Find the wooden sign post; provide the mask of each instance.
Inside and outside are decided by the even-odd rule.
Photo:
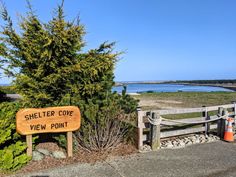
[[[18,133],[22,135],[26,135],[26,140],[28,148],[27,149],[27,154],[32,157],[32,134],[45,133],[67,132],[67,153],[68,157],[72,157],[73,153],[73,149],[72,144],[73,146],[72,137],[72,131],[78,130],[80,128],[81,122],[81,117],[79,108],[75,106],[65,106],[61,107],[52,107],[36,109],[37,108],[29,108],[20,110],[16,115],[16,129]]]

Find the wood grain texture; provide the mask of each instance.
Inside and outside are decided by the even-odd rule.
[[[67,153],[68,157],[72,157],[73,155],[73,141],[72,132],[67,132]]]
[[[35,108],[31,108],[23,109],[18,112],[16,116],[16,128],[17,132],[23,135],[28,135],[32,134],[56,132],[65,132],[78,130],[80,128],[81,120],[81,116],[79,108],[75,106],[65,106],[61,107],[57,107],[39,108],[40,109]]]
[[[200,107],[202,108],[182,108],[178,109],[162,110],[152,110],[152,112],[155,112],[160,115],[176,114],[177,114],[193,113],[194,112],[201,112],[205,111],[205,107]],[[206,107],[208,111],[213,111],[218,110],[219,107],[228,108],[233,108],[234,106],[234,104],[226,104],[228,105],[224,105],[212,106]]]
[[[28,156],[32,156],[32,135],[28,135],[26,136],[27,150],[27,154]]]
[[[152,150],[156,150],[160,148],[160,124],[156,125],[151,125],[151,146]],[[153,114],[151,115],[154,120],[160,119],[160,116],[155,113],[151,113]]]

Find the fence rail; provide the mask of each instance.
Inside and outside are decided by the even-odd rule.
[[[235,104],[229,104],[225,105],[213,106],[208,107],[194,108],[188,108],[178,109],[162,110],[153,110],[150,112],[158,113],[156,114],[163,115],[178,114],[193,113],[195,112],[214,111],[218,110],[219,107],[226,108],[226,109],[235,107]],[[145,113],[149,111],[143,111]]]
[[[159,110],[143,111],[140,109],[137,110],[138,116],[137,122],[138,132],[138,139],[137,144],[139,149],[146,143],[150,144],[153,150],[158,149],[160,145],[161,138],[167,138],[169,137],[190,134],[200,132],[205,132],[205,134],[212,130],[217,129],[218,136],[222,137],[224,132],[226,117],[232,117],[235,121],[236,113],[236,103],[232,104],[222,105],[206,107],[196,108],[173,109],[167,110]],[[199,117],[180,119],[175,120],[164,118],[164,116],[174,114],[186,114],[188,113],[201,113],[203,117]],[[217,115],[209,116],[209,112],[213,111],[217,111]],[[164,127],[175,127],[170,130],[163,131]],[[192,127],[193,123],[195,125],[200,125],[197,127]],[[175,128],[178,127],[178,129]]]

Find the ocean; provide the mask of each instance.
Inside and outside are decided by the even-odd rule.
[[[232,90],[220,87],[206,86],[185,85],[176,84],[126,84],[127,88],[127,93],[134,93],[153,92],[233,92]],[[123,89],[123,86],[114,86],[112,90],[121,93]],[[0,84],[2,86],[8,86],[11,84]]]
[[[127,84],[127,93],[133,93],[152,92],[234,92],[231,90],[220,87],[206,86],[182,85],[176,84],[175,84]],[[122,92],[123,86],[116,86],[111,90],[119,92],[120,93]]]

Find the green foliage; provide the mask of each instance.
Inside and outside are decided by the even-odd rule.
[[[53,134],[52,137],[55,141],[56,139],[57,144],[61,147],[65,149],[67,149],[67,141],[66,134],[59,133],[57,134]],[[73,149],[76,153],[76,149],[77,151],[79,147],[77,138],[73,133]]]
[[[67,141],[66,136],[62,134],[57,134],[59,135],[54,135],[53,137],[57,142],[59,146],[65,148],[66,150],[67,146]]]
[[[14,83],[17,91],[23,98],[25,105],[29,107],[44,107],[56,105],[63,105],[74,104],[78,105],[78,100],[85,100],[106,92],[114,85],[113,80],[113,71],[115,63],[119,54],[113,52],[114,43],[102,43],[97,49],[93,49],[86,52],[82,52],[84,45],[83,37],[85,33],[83,25],[79,24],[79,18],[70,22],[65,21],[62,3],[56,10],[54,15],[48,23],[41,22],[30,6],[27,16],[22,18],[20,25],[21,32],[17,33],[13,26],[11,19],[8,14],[6,8],[3,8],[2,17],[7,23],[3,29],[1,40],[7,47],[3,47],[4,52],[0,53],[7,60],[8,66],[6,69],[8,75],[16,77]]]
[[[25,143],[18,141],[16,143],[11,145],[6,148],[5,148],[2,150],[0,150],[0,156],[2,157],[0,160],[0,170],[4,170],[2,171],[9,170],[14,171],[20,168],[30,160],[30,156],[29,158],[25,153],[22,153],[25,151],[26,147]]]
[[[80,145],[84,148],[90,151],[100,151],[107,150],[113,148],[123,141],[126,134],[128,130],[127,124],[123,121],[125,116],[124,111],[121,107],[120,102],[120,95],[115,93],[109,95],[101,102],[96,102],[96,100],[90,100],[88,104],[84,105],[86,106],[83,118],[82,126],[79,132],[76,133],[80,141]]]
[[[20,168],[30,160],[30,159],[25,153],[26,148],[26,144],[22,141],[21,136],[16,132],[15,117],[16,113],[19,109],[19,104],[17,103],[1,103],[0,106],[0,158],[0,171],[5,171],[10,170],[14,171]]]
[[[0,56],[4,55],[5,49],[5,44],[4,43],[0,43]],[[3,70],[4,70],[4,66],[3,68],[4,65],[3,65],[6,60],[4,59],[6,58],[0,58],[0,71]],[[2,73],[0,72],[0,79],[2,77]]]
[[[119,118],[125,113],[130,113],[136,109],[137,102],[125,93],[121,95],[112,92],[112,86],[114,86],[114,67],[118,59],[119,53],[113,52],[115,43],[104,42],[98,48],[85,51],[83,49],[85,43],[83,39],[85,33],[84,26],[80,24],[79,19],[71,21],[66,21],[63,10],[63,3],[58,6],[51,20],[47,23],[42,22],[34,12],[29,2],[29,11],[26,17],[23,17],[20,23],[20,32],[16,31],[5,7],[3,7],[2,16],[6,23],[2,32],[1,42],[4,43],[0,55],[5,58],[8,65],[5,69],[8,75],[15,78],[14,82],[17,93],[23,96],[23,102],[25,107],[41,107],[71,105],[76,105],[80,107],[82,115],[82,127],[79,134],[84,136],[81,138],[81,144],[85,144],[89,141],[91,136],[98,132],[93,130],[100,128],[107,131],[98,133],[119,137],[124,135],[124,128],[120,124]],[[58,140],[64,140],[60,136]],[[106,139],[108,145],[110,140]],[[105,146],[110,148],[110,145]]]
[[[125,85],[123,91],[122,89],[122,94],[120,98],[120,105],[121,105],[123,110],[124,110],[126,114],[129,114],[135,111],[136,111],[136,109],[138,105],[138,100],[133,99],[131,96],[126,93],[127,88]]]

